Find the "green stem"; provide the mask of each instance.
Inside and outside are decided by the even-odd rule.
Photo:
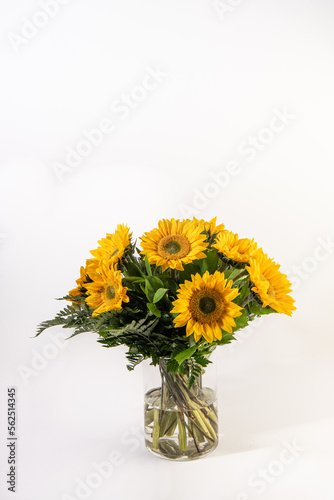
[[[222,264],[220,266],[218,270],[219,272],[223,272],[227,270],[229,266],[226,262],[222,262]]]
[[[185,426],[181,419],[181,417],[179,413],[177,415],[178,431],[179,429],[178,435],[179,447],[180,451],[186,451],[187,449],[187,439]]]
[[[244,269],[240,274],[238,274],[236,278],[238,278],[234,281],[236,281],[245,276],[249,276],[249,274],[247,270],[248,269]]]
[[[187,376],[179,374],[174,375],[168,372],[166,361],[161,359],[159,365],[162,381],[160,400],[160,409],[154,409],[152,438],[153,442],[153,449],[164,449],[164,453],[168,453],[166,447],[169,441],[164,439],[159,442],[159,438],[166,436],[173,436],[177,426],[178,442],[178,451],[183,453],[188,451],[188,440],[192,438],[197,453],[201,453],[201,448],[200,443],[209,442],[213,444],[217,441],[218,421],[213,403],[209,406],[200,386],[200,380],[196,380],[195,384],[189,389]]]
[[[159,410],[155,408],[154,411],[154,415],[153,432],[152,439],[153,437],[153,442],[152,444],[154,449],[158,449],[159,441],[160,426],[159,421]]]
[[[205,436],[207,440],[213,442],[215,441],[208,433],[207,429],[204,429],[202,425],[196,421],[195,416],[191,415],[187,418],[190,418],[191,420],[193,425]]]
[[[174,419],[172,423],[169,428],[166,429],[165,435],[169,437],[173,435],[175,431],[177,424],[177,418],[175,414],[173,417],[173,419]]]
[[[188,431],[188,435],[191,435],[193,438],[196,449],[199,454],[200,452],[197,441],[196,436],[194,430],[197,427],[194,427],[188,417],[188,421],[189,425],[185,424],[187,423],[185,421],[184,424],[186,428]]]
[[[171,278],[175,281],[177,281],[177,273],[176,269],[170,269],[171,273]]]
[[[241,303],[240,306],[243,307],[248,304],[252,302],[255,302],[254,297],[253,298],[252,294],[248,294]]]

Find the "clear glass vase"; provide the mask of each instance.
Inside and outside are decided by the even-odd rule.
[[[195,460],[214,450],[218,443],[218,426],[216,380],[216,371],[213,363],[207,366],[204,374],[196,378],[194,384],[189,388],[187,375],[167,373],[167,360],[161,358],[159,366],[154,367],[147,363],[144,368],[145,402],[144,400],[145,440],[146,447],[153,453],[161,457],[178,461]]]

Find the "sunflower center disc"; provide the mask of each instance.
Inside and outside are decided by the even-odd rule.
[[[220,293],[216,290],[212,289],[203,289],[194,291],[189,304],[189,308],[193,319],[202,323],[211,323],[217,321],[221,319],[224,313],[224,302],[223,298]]]
[[[199,309],[205,314],[209,314],[213,312],[216,308],[216,304],[214,299],[210,297],[202,297],[199,301]]]
[[[116,294],[115,290],[113,286],[108,286],[106,293],[108,299],[111,300],[115,298]]]
[[[187,238],[183,235],[168,235],[160,240],[158,247],[158,252],[163,258],[176,260],[187,256],[191,249],[190,244]]]
[[[173,254],[179,253],[181,250],[181,246],[179,242],[175,241],[170,241],[164,246],[164,250],[168,253]]]

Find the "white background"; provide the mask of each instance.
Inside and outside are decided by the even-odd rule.
[[[219,8],[210,0],[80,0],[64,1],[52,14],[41,14],[43,1],[1,1],[1,171],[0,273],[1,285],[0,499],[43,500],[130,498],[160,499],[207,498],[214,500],[315,500],[334,499],[333,460],[334,433],[333,370],[333,211],[334,3],[330,0],[221,0]],[[216,353],[220,393],[219,403],[221,439],[218,449],[206,459],[184,464],[171,463],[154,457],[145,450],[141,433],[143,396],[141,367],[133,373],[126,372],[124,349],[104,350],[90,333],[64,343],[62,330],[55,328],[33,340],[36,324],[55,315],[63,303],[52,300],[73,288],[81,266],[98,240],[122,221],[129,224],[136,238],[157,225],[159,218],[194,216],[206,219],[214,217],[242,237],[254,237],[292,279],[298,309],[291,318],[275,314],[239,335],[239,342]],[[6,398],[9,385],[18,388],[18,473],[16,494],[7,491]],[[65,164],[68,148],[74,148],[106,118],[112,121],[115,129],[61,176],[54,165]],[[94,464],[112,460],[116,463],[109,477],[99,481]],[[90,491],[76,490],[80,480],[94,484]],[[148,73],[156,69],[164,74],[156,85]],[[130,95],[131,102],[121,114],[118,102]],[[259,141],[256,150],[245,152],[253,136]],[[272,118],[279,113],[289,114],[285,124]],[[262,468],[268,479],[253,485]],[[294,455],[285,451],[287,444],[298,447]],[[143,91],[143,80],[155,89]]]

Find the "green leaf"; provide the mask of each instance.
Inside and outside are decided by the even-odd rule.
[[[134,370],[135,367],[142,362],[145,358],[142,354],[137,354],[139,353],[132,352],[131,347],[127,354],[126,355],[127,358],[129,362],[130,363],[126,365],[127,369],[130,371]]]
[[[179,366],[176,360],[174,359],[170,359],[167,364],[167,371],[173,373],[175,375],[178,371]]]
[[[160,301],[168,291],[168,289],[164,288],[159,288],[155,293],[153,299],[153,303],[156,303]]]
[[[207,253],[207,257],[201,261],[201,270],[203,274],[208,270],[210,274],[212,274],[217,270],[218,264],[218,255],[215,249],[210,249],[205,253]]]
[[[196,345],[197,345],[194,337],[194,334],[192,334],[188,337],[189,339],[189,343],[190,347],[192,347]]]
[[[259,305],[253,304],[249,306],[249,311],[254,314],[259,315],[265,315],[273,313],[276,313],[276,311],[268,306],[266,307],[262,307]]]
[[[148,275],[151,276],[152,276],[152,272],[147,255],[146,253],[144,261],[145,263],[145,267]]]
[[[147,302],[147,306],[151,313],[160,318],[161,316],[161,312],[155,304],[149,302],[148,304]]]
[[[124,276],[124,278],[123,278],[126,282],[133,283],[143,283],[145,282],[145,278],[135,277]]]
[[[130,261],[129,260],[126,264],[126,268],[129,276],[144,276],[143,272],[141,270],[134,262]]]
[[[150,303],[151,301],[152,303],[153,299],[155,293],[155,290],[151,284],[149,280],[150,279],[145,279],[145,286],[144,291],[147,298]]]
[[[180,283],[184,283],[185,280],[191,281],[191,275],[195,275],[196,273],[200,272],[200,265],[195,265],[196,260],[195,262],[194,260],[193,262],[184,266],[184,270],[179,272],[179,277]]]
[[[239,305],[240,305],[243,300],[249,295],[250,291],[248,284],[246,282],[239,291],[239,295],[234,299],[234,302]]]
[[[164,285],[161,279],[157,277],[153,276],[152,276],[148,278],[147,278],[150,282],[155,291],[156,291],[160,288],[164,287]]]
[[[241,269],[237,268],[232,270],[230,271],[232,272],[225,272],[225,278],[226,278],[229,280],[227,281],[232,280],[234,281],[236,277],[244,271],[244,270],[242,267]]]
[[[162,276],[161,278],[162,278],[165,287],[167,286],[170,291],[172,295],[175,295],[178,288],[178,283],[169,277]]]
[[[245,310],[242,310],[242,314],[234,319],[236,325],[237,326],[233,328],[234,333],[235,331],[245,327],[248,325],[248,321],[247,314]]]
[[[176,355],[174,359],[181,365],[185,360],[192,356],[197,349],[197,345],[195,345],[183,351]]]
[[[220,340],[215,341],[216,345],[223,345],[231,343],[232,340],[235,340],[235,337],[227,332],[223,331],[222,334],[222,339]]]

